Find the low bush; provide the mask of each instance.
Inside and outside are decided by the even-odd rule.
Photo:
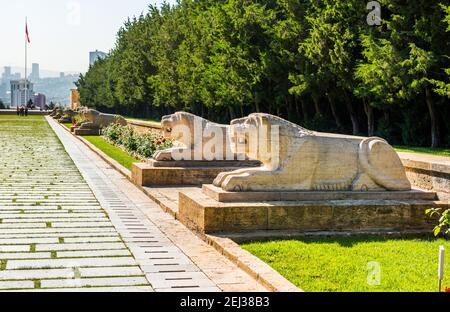
[[[160,136],[152,134],[140,134],[136,132],[130,126],[122,126],[117,124],[113,124],[103,129],[102,133],[103,137],[111,143],[122,148],[131,154],[143,158],[149,158],[153,156],[155,152],[172,147],[172,142],[163,138]]]

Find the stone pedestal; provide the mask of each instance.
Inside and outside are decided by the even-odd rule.
[[[404,191],[372,191],[362,192],[354,191],[305,191],[265,192],[229,192],[213,185],[203,185],[202,189],[204,194],[219,202],[237,202],[253,202],[276,201],[301,201],[346,200],[428,200],[433,201],[438,200],[436,192],[418,190]]]
[[[432,208],[447,208],[448,204],[430,199],[436,198],[436,194],[414,191],[410,193],[386,193],[384,199],[374,199],[375,194],[365,194],[361,193],[351,194],[334,193],[322,194],[322,199],[310,193],[298,194],[290,194],[294,200],[268,200],[257,201],[255,197],[266,198],[277,197],[281,199],[285,195],[275,194],[247,194],[250,201],[245,201],[245,193],[229,195],[225,196],[219,192],[219,197],[215,199],[209,196],[214,189],[206,186],[205,191],[198,189],[179,192],[179,218],[186,226],[200,233],[284,230],[302,232],[327,231],[336,232],[385,231],[401,232],[406,231],[421,231],[429,233],[436,223],[425,215],[425,210]]]
[[[211,184],[220,172],[227,172],[236,170],[245,167],[258,166],[261,164],[256,161],[158,161],[150,160],[146,163],[134,163],[132,170],[132,181],[139,186],[157,186],[168,185],[166,186],[181,185],[187,186],[194,185]]]

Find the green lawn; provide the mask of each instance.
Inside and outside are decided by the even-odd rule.
[[[147,121],[152,122],[159,123],[162,121],[160,120],[159,120],[151,118],[142,118],[128,117],[124,117],[127,119],[132,120]]]
[[[289,280],[302,289],[311,292],[374,292],[378,291],[399,292],[420,292],[437,291],[438,251],[440,245],[444,245],[450,251],[450,242],[440,239],[392,239],[359,237],[329,238],[303,238],[296,240],[285,240],[242,244],[241,246],[270,265]],[[372,261],[381,264],[380,285],[369,285],[368,278],[375,275],[369,273],[375,271],[367,267]],[[450,256],[446,262],[446,276],[443,286],[450,286]]]
[[[115,160],[119,163],[126,168],[130,170],[132,169],[132,163],[140,162],[141,161],[133,157],[132,157],[122,150],[105,141],[101,136],[84,136],[85,139],[94,145],[102,151],[107,155]]]
[[[396,151],[399,152],[408,152],[425,154],[429,154],[437,156],[446,156],[450,157],[450,149],[440,148],[434,148],[416,147],[396,146],[395,147]]]

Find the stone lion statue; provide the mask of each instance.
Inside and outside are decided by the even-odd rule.
[[[101,129],[106,127],[113,123],[119,124],[124,126],[127,125],[125,118],[119,115],[109,114],[102,113],[96,110],[92,109],[88,109],[84,108],[79,113],[83,121],[82,122],[79,128],[82,129]]]
[[[197,160],[202,161],[207,160],[211,161],[216,160],[236,160],[237,156],[233,151],[230,145],[229,133],[228,129],[230,125],[224,125],[211,122],[201,117],[185,112],[178,112],[164,117],[163,116],[161,123],[164,138],[180,143],[181,146],[174,147],[170,149],[159,151],[154,154],[153,158],[158,161],[167,161],[174,160],[174,155],[184,155],[183,159],[176,160]],[[205,150],[209,151],[208,155],[205,155]]]
[[[77,112],[72,110],[68,108],[63,110],[61,118],[58,121],[61,123],[70,123],[72,122],[74,117],[79,114]]]
[[[50,117],[53,117],[56,113],[57,108],[55,108],[52,110],[51,111],[49,114]]]
[[[54,119],[58,120],[62,117],[63,113],[63,110],[60,108],[56,108],[54,111],[53,115],[51,115]]]
[[[228,191],[378,191],[382,190],[397,191],[411,190],[411,185],[406,176],[404,168],[396,152],[385,140],[378,138],[371,138],[313,132],[273,115],[258,113],[241,119],[234,120],[231,125],[230,132],[232,139],[245,145],[245,152],[250,153],[250,144],[249,129],[256,129],[259,137],[265,140],[259,140],[254,151],[257,160],[262,162],[264,166],[257,168],[249,168],[221,174],[214,180],[214,185]],[[262,146],[265,141],[270,148]],[[272,134],[278,132],[276,136]]]

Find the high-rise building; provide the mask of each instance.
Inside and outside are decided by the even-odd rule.
[[[36,93],[34,96],[34,103],[35,107],[41,110],[45,110],[46,104],[46,96],[44,94],[40,93]]]
[[[64,78],[65,76],[65,72],[60,72],[60,78]]]
[[[0,100],[4,103],[9,103],[10,99],[10,95],[8,94],[10,81],[12,78],[11,71],[11,67],[5,65],[4,70],[4,71],[1,77],[0,82]]]
[[[93,65],[97,60],[106,58],[107,54],[103,52],[96,50],[97,51],[90,52],[89,55],[90,61],[90,65]]]
[[[32,66],[32,71],[29,77],[30,80],[34,82],[38,81],[40,78],[40,68],[38,63],[33,63]]]
[[[4,67],[4,73],[3,71],[1,82],[4,83],[8,83],[11,78],[11,67],[7,66]]]
[[[25,105],[30,101],[34,101],[34,93],[33,89],[34,85],[30,81],[22,79],[23,80],[12,80],[10,84],[11,84],[11,106],[14,107]]]

